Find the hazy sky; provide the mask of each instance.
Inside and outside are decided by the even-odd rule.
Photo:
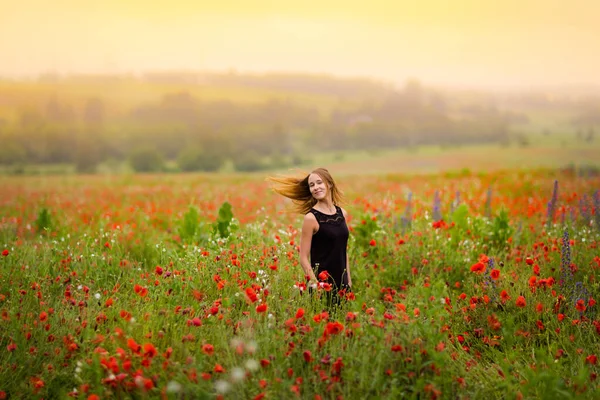
[[[581,84],[600,84],[600,0],[404,0],[390,1],[368,0],[259,0],[253,1],[201,0],[0,0],[0,76],[29,76],[47,72],[72,73],[137,72],[163,70],[230,70],[259,72],[280,71],[327,73],[348,76],[370,76],[399,83],[415,77],[426,84],[514,86]]]

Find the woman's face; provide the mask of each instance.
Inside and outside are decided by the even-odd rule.
[[[308,180],[309,188],[313,197],[317,200],[321,200],[326,198],[329,193],[329,188],[326,182],[317,174],[312,173],[314,174],[310,174]]]

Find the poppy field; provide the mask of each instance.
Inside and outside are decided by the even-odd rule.
[[[545,170],[443,173],[438,175],[341,175],[331,171],[344,192],[350,230],[349,253],[353,287],[339,307],[328,307],[324,300],[328,285],[323,284],[309,293],[298,258],[302,216],[292,213],[289,201],[273,193],[263,175],[170,175],[3,177],[0,207],[0,398],[64,398],[87,399],[124,398],[204,399],[361,399],[365,398],[476,399],[599,398],[600,314],[600,286],[595,275],[600,269],[600,176],[566,171]]]

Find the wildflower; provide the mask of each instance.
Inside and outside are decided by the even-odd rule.
[[[205,344],[202,346],[202,350],[205,354],[210,356],[211,355],[214,353],[214,349],[213,345],[209,344]]]
[[[141,346],[132,338],[129,338],[127,342],[127,345],[130,350],[135,353],[137,353],[141,350]]]
[[[391,347],[391,351],[394,352],[401,352],[403,351],[403,347],[400,345],[394,345]]]
[[[132,314],[128,312],[125,310],[121,310],[120,313],[120,317],[127,321],[128,321],[132,318]]]
[[[225,371],[225,369],[220,364],[216,364],[213,370],[216,373],[224,373]]]
[[[324,336],[335,334],[337,334],[343,331],[344,329],[344,325],[336,321],[337,322],[328,322],[325,328],[324,332]]]
[[[261,359],[260,361],[260,365],[264,368],[270,365],[270,361],[266,359]]]
[[[543,304],[541,303],[537,303],[536,308],[536,312],[541,313],[543,312]]]
[[[375,247],[376,246],[376,242],[375,239],[371,239],[369,243],[369,244],[371,247]]]
[[[253,303],[257,301],[258,299],[258,297],[254,289],[250,287],[248,287],[247,289],[246,287],[245,293],[249,301]]]
[[[305,362],[309,363],[313,360],[311,352],[309,350],[305,350],[303,353],[303,357],[305,361]]]
[[[329,275],[327,271],[322,271],[322,272],[318,274],[318,277],[319,281],[324,281],[328,279],[328,275]]]
[[[231,380],[233,383],[237,383],[242,381],[243,380],[245,376],[245,372],[242,368],[238,367],[234,367],[231,371]]]
[[[526,264],[531,266],[532,264],[533,266],[534,260],[532,258],[528,257],[527,257],[525,261],[526,261]]]
[[[4,249],[2,252],[2,256],[6,256],[5,257],[9,255],[9,251],[8,249]]]
[[[144,356],[146,356],[150,358],[152,358],[158,354],[158,352],[154,345],[151,343],[145,343],[143,346],[144,352]]]
[[[593,354],[586,357],[586,362],[592,365],[596,365],[597,361],[597,356]]]
[[[217,380],[215,383],[215,389],[217,393],[222,394],[228,393],[231,387],[231,386],[227,381],[223,380]]]
[[[538,327],[539,330],[544,330],[545,328],[544,324],[541,322],[543,321],[537,320],[536,323]]]
[[[166,393],[178,393],[182,390],[183,386],[179,383],[175,381],[169,381],[165,389]]]
[[[481,262],[476,262],[478,263],[473,264],[470,269],[471,271],[476,273],[481,274],[485,272],[486,268],[485,264]]]
[[[250,371],[254,371],[258,370],[259,366],[259,362],[253,359],[248,359],[245,364],[245,368]]]
[[[490,273],[491,278],[495,280],[497,280],[500,276],[500,271],[497,269],[493,269]]]
[[[515,306],[522,308],[526,306],[526,301],[524,297],[522,295],[518,297],[515,304],[517,305]]]
[[[299,308],[297,311],[295,318],[298,319],[302,319],[304,316],[305,312],[303,308]]]
[[[267,311],[267,305],[263,303],[263,304],[258,305],[256,308],[256,312],[261,313],[263,313]]]

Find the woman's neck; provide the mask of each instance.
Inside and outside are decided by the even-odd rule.
[[[326,211],[328,213],[334,212],[335,210],[335,206],[332,200],[330,199],[323,199],[325,200],[320,200],[317,202],[317,206],[322,210]]]

